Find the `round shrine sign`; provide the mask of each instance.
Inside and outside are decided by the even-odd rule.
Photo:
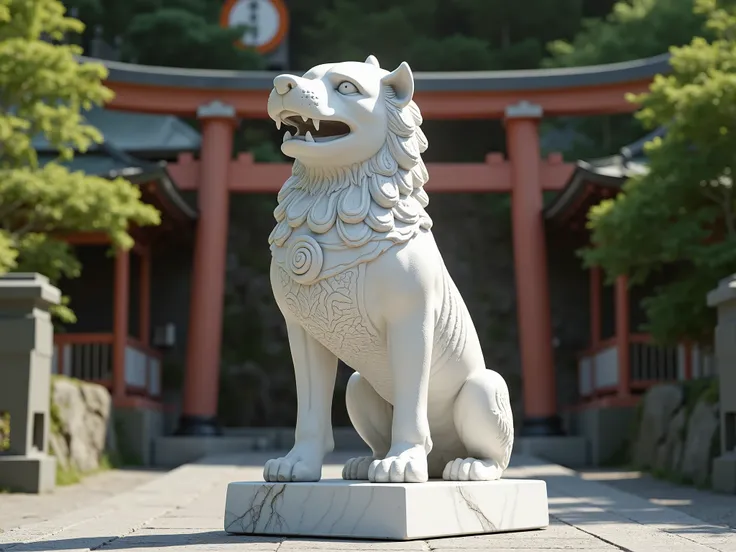
[[[254,48],[260,52],[264,53],[272,50],[282,42],[286,35],[289,23],[287,9],[282,0],[225,0],[220,16],[220,25],[225,28],[240,26],[248,26],[242,36],[237,42],[238,46]]]

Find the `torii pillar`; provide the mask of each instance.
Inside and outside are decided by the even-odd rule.
[[[524,415],[521,433],[526,436],[560,435],[562,431],[557,406],[546,251],[546,242],[542,215],[543,203],[542,186],[540,181],[541,163],[538,124],[543,114],[541,106],[521,102],[506,108],[505,121],[507,140],[507,151],[511,167],[512,193],[512,222],[520,355],[522,364]]]
[[[197,114],[202,124],[202,140],[198,194],[199,218],[196,231],[191,291],[189,327],[182,412],[177,435],[216,435],[220,433],[217,417],[223,310],[225,288],[229,208],[228,172],[232,155],[233,135],[237,120],[232,106],[216,101],[199,108]]]

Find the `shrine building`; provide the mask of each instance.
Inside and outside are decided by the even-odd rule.
[[[61,291],[72,296],[75,308],[89,314],[56,338],[55,371],[105,384],[111,391],[117,411],[142,419],[156,419],[162,408],[161,372],[173,341],[185,334],[186,348],[180,416],[168,433],[203,437],[220,434],[217,418],[230,199],[233,194],[276,194],[291,172],[291,163],[256,163],[250,153],[233,154],[234,135],[241,119],[267,119],[266,102],[276,73],[175,69],[102,61],[110,71],[106,83],[116,94],[107,108],[90,112],[90,122],[102,129],[106,144],[75,159],[75,168],[107,177],[122,175],[140,186],[144,199],[163,212],[160,227],[132,229],[135,245],[131,251],[118,251],[113,261],[102,263],[109,242],[100,234],[80,234],[67,237],[77,248],[86,272]],[[625,96],[646,91],[654,76],[669,71],[667,54],[629,62],[591,67],[493,72],[415,73],[415,99],[425,120],[501,120],[505,131],[506,154],[489,152],[482,163],[428,163],[430,201],[450,193],[510,193],[518,342],[522,379],[523,416],[516,421],[521,436],[551,438],[567,433],[586,435],[587,413],[572,423],[561,423],[575,413],[632,408],[642,391],[658,381],[686,379],[710,369],[708,356],[685,344],[675,348],[656,345],[632,323],[630,291],[625,276],[606,293],[599,269],[589,271],[589,288],[580,290],[580,301],[589,304],[590,344],[579,352],[576,403],[571,411],[558,404],[548,273],[547,234],[563,232],[578,235],[582,244],[587,240],[585,220],[589,207],[616,194],[627,177],[647,169],[642,140],[605,159],[565,163],[560,154],[541,155],[539,126],[544,117],[631,113],[636,108]],[[165,266],[183,259],[191,264],[191,278],[181,281],[167,280]],[[180,312],[186,327],[174,328],[160,312]],[[181,120],[198,118],[201,133]],[[157,420],[153,436],[166,432]],[[36,144],[43,160],[44,144]],[[554,195],[545,205],[545,193]]]

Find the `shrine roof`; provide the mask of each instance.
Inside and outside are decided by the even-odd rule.
[[[544,209],[543,216],[549,225],[564,225],[572,221],[579,225],[585,218],[589,209],[604,199],[618,194],[623,183],[630,177],[646,173],[648,169],[648,162],[644,149],[645,144],[664,134],[665,129],[659,128],[633,143],[623,147],[614,155],[587,161],[580,160],[576,162],[575,168],[566,185]]]
[[[183,152],[198,151],[201,144],[201,136],[195,129],[177,117],[169,115],[161,115],[94,108],[84,113],[85,120],[100,131],[103,135],[105,142],[120,150],[149,158],[166,157]],[[54,150],[44,137],[40,136],[33,140],[33,146],[38,151],[48,152]]]
[[[85,153],[77,153],[71,161],[59,162],[73,171],[80,171],[90,175],[111,179],[122,177],[137,185],[153,184],[157,197],[162,198],[166,209],[178,218],[193,221],[198,218],[198,212],[184,198],[163,164],[136,158],[108,143],[104,143]],[[57,160],[56,152],[48,151],[37,154],[41,165]]]
[[[655,74],[669,72],[669,54],[624,62],[582,67],[497,71],[445,72],[414,72],[416,91],[517,91],[592,86],[622,83],[652,78]],[[84,57],[80,61],[102,63],[109,71],[108,82],[161,87],[232,90],[270,90],[273,85],[273,78],[279,73],[266,71],[238,71],[195,69],[148,66]],[[304,72],[286,71],[298,75]]]

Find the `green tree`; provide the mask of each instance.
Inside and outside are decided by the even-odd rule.
[[[335,0],[331,2],[319,0],[302,22],[295,41],[305,47],[296,48],[296,66],[305,68],[334,58],[338,51],[340,59],[364,59],[367,52],[374,53],[385,67],[392,67],[406,59],[415,70],[476,70],[537,68],[545,53],[545,43],[553,39],[572,37],[580,24],[583,3],[578,0],[524,0],[513,4],[503,0],[424,0]]]
[[[62,43],[67,35],[82,32],[83,23],[65,16],[65,7],[57,0],[0,0],[0,273],[17,270],[41,272],[54,281],[79,276],[81,268],[72,250],[59,236],[65,232],[92,231],[107,233],[116,246],[131,247],[132,241],[127,229],[132,225],[149,225],[159,223],[159,213],[152,207],[140,202],[140,189],[123,179],[110,180],[69,171],[62,163],[72,158],[75,151],[83,151],[102,140],[100,133],[84,122],[83,111],[110,100],[113,93],[101,84],[107,72],[100,64],[79,64],[75,57],[81,53],[80,47]],[[59,151],[58,160],[41,166],[31,141],[41,134]],[[61,310],[68,318],[72,312]]]
[[[672,46],[680,46],[687,43],[695,36],[710,36],[704,25],[704,16],[693,9],[693,0],[620,0],[614,6],[610,14],[604,18],[591,18],[583,21],[582,28],[571,41],[556,40],[547,45],[551,55],[541,63],[546,67],[570,67],[622,62],[644,58],[664,53]],[[566,152],[569,158],[588,158],[609,155],[621,147],[638,139],[645,133],[639,121],[629,115],[611,115],[565,120],[561,124],[572,127],[582,139]]]
[[[733,187],[733,175],[736,165],[736,17],[732,7],[716,0],[696,0],[697,12],[707,17],[707,27],[714,39],[694,38],[687,46],[672,48],[672,74],[657,77],[646,94],[632,99],[642,106],[637,118],[648,128],[666,126],[667,134],[649,145],[650,168],[647,174],[629,180],[618,197],[604,202],[591,210],[589,217],[593,245],[582,252],[587,265],[601,265],[610,279],[626,273],[635,286],[664,276],[669,283],[659,286],[644,302],[650,332],[661,342],[674,342],[684,339],[709,340],[715,323],[714,312],[705,303],[705,295],[720,279],[736,271],[736,206]]]
[[[571,38],[579,28],[582,17],[606,14],[613,0],[522,0],[512,3],[500,0],[286,0],[292,22],[290,40],[293,68],[304,68],[333,57],[362,59],[367,51],[375,52],[388,67],[406,59],[419,70],[457,70],[535,68],[545,54],[545,44],[551,40]],[[79,16],[89,27],[87,39],[95,35],[95,28],[99,27],[108,43],[121,39],[124,60],[169,66],[232,69],[256,69],[264,63],[254,52],[234,49],[231,44],[241,31],[219,29],[218,15],[223,2],[211,0],[65,0],[66,5],[77,9]]]
[[[626,0],[617,2],[608,17],[583,20],[582,28],[571,41],[559,40],[551,42],[548,46],[551,56],[544,61],[546,67],[570,67],[620,62],[658,55],[664,53],[672,46],[679,46],[687,43],[695,36],[704,33],[704,17],[693,9],[693,0]]]
[[[103,38],[111,45],[120,40],[122,60],[148,65],[194,68],[249,70],[263,68],[265,60],[254,50],[235,47],[236,39],[241,36],[244,28],[226,29],[219,26],[219,14],[222,3],[209,0],[65,0],[66,5],[77,10],[79,18],[87,24],[86,40],[96,35],[95,29],[101,29]]]

